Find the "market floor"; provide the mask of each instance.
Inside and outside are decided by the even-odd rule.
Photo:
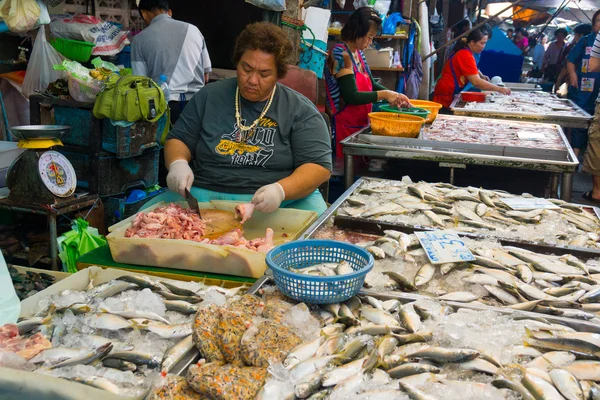
[[[598,205],[583,198],[582,195],[591,190],[593,186],[592,183],[592,179],[591,175],[581,171],[577,171],[574,176],[573,182],[572,201],[574,203],[585,204],[589,204]]]

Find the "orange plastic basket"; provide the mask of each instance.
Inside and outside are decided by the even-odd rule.
[[[384,112],[374,112],[369,114],[371,125],[372,134],[378,135],[400,137],[415,138],[419,135],[421,127],[426,121],[424,118],[410,115]]]
[[[432,123],[436,118],[440,109],[443,107],[441,104],[435,102],[423,100],[410,100],[411,104],[416,107],[428,110],[430,112],[426,120],[426,123]]]

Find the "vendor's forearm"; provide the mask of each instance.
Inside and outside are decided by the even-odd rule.
[[[285,192],[285,200],[294,200],[304,198],[316,190],[321,184],[329,179],[331,172],[327,169],[319,165],[311,163],[307,163],[300,166],[289,176],[283,179],[278,182],[283,188]]]
[[[346,104],[356,105],[360,105],[372,103],[376,102],[378,99],[378,95],[376,91],[365,92],[361,92],[357,89],[355,77],[352,73],[338,78],[337,79],[340,89],[340,93],[343,99]]]
[[[174,161],[179,160],[185,160],[189,163],[192,159],[192,155],[189,149],[186,144],[181,141],[177,139],[171,139],[166,141],[164,150],[165,156],[165,164],[168,168]]]
[[[481,90],[496,91],[500,90],[500,87],[484,80],[479,77],[479,76],[474,75],[468,77],[470,82],[476,87]]]

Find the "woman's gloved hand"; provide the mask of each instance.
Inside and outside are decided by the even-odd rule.
[[[185,198],[185,189],[190,189],[194,181],[194,176],[193,172],[190,167],[188,161],[181,159],[173,162],[169,165],[168,169],[169,171],[166,179],[168,188],[172,191],[179,193],[183,197]]]
[[[278,183],[274,183],[262,187],[257,190],[252,199],[252,203],[254,203],[256,207],[255,208],[260,211],[265,213],[269,213],[273,212],[278,209],[285,198],[285,192],[282,186]]]

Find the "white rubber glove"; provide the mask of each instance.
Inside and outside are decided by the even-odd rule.
[[[192,170],[186,160],[180,159],[172,162],[168,168],[169,171],[166,179],[167,181],[167,185],[170,190],[178,193],[185,198],[185,189],[190,189],[194,181],[194,175]]]
[[[267,213],[273,212],[279,208],[282,202],[285,198],[285,192],[282,186],[278,183],[275,183],[264,186],[257,190],[252,199],[252,203],[254,203],[256,209],[262,212]]]

